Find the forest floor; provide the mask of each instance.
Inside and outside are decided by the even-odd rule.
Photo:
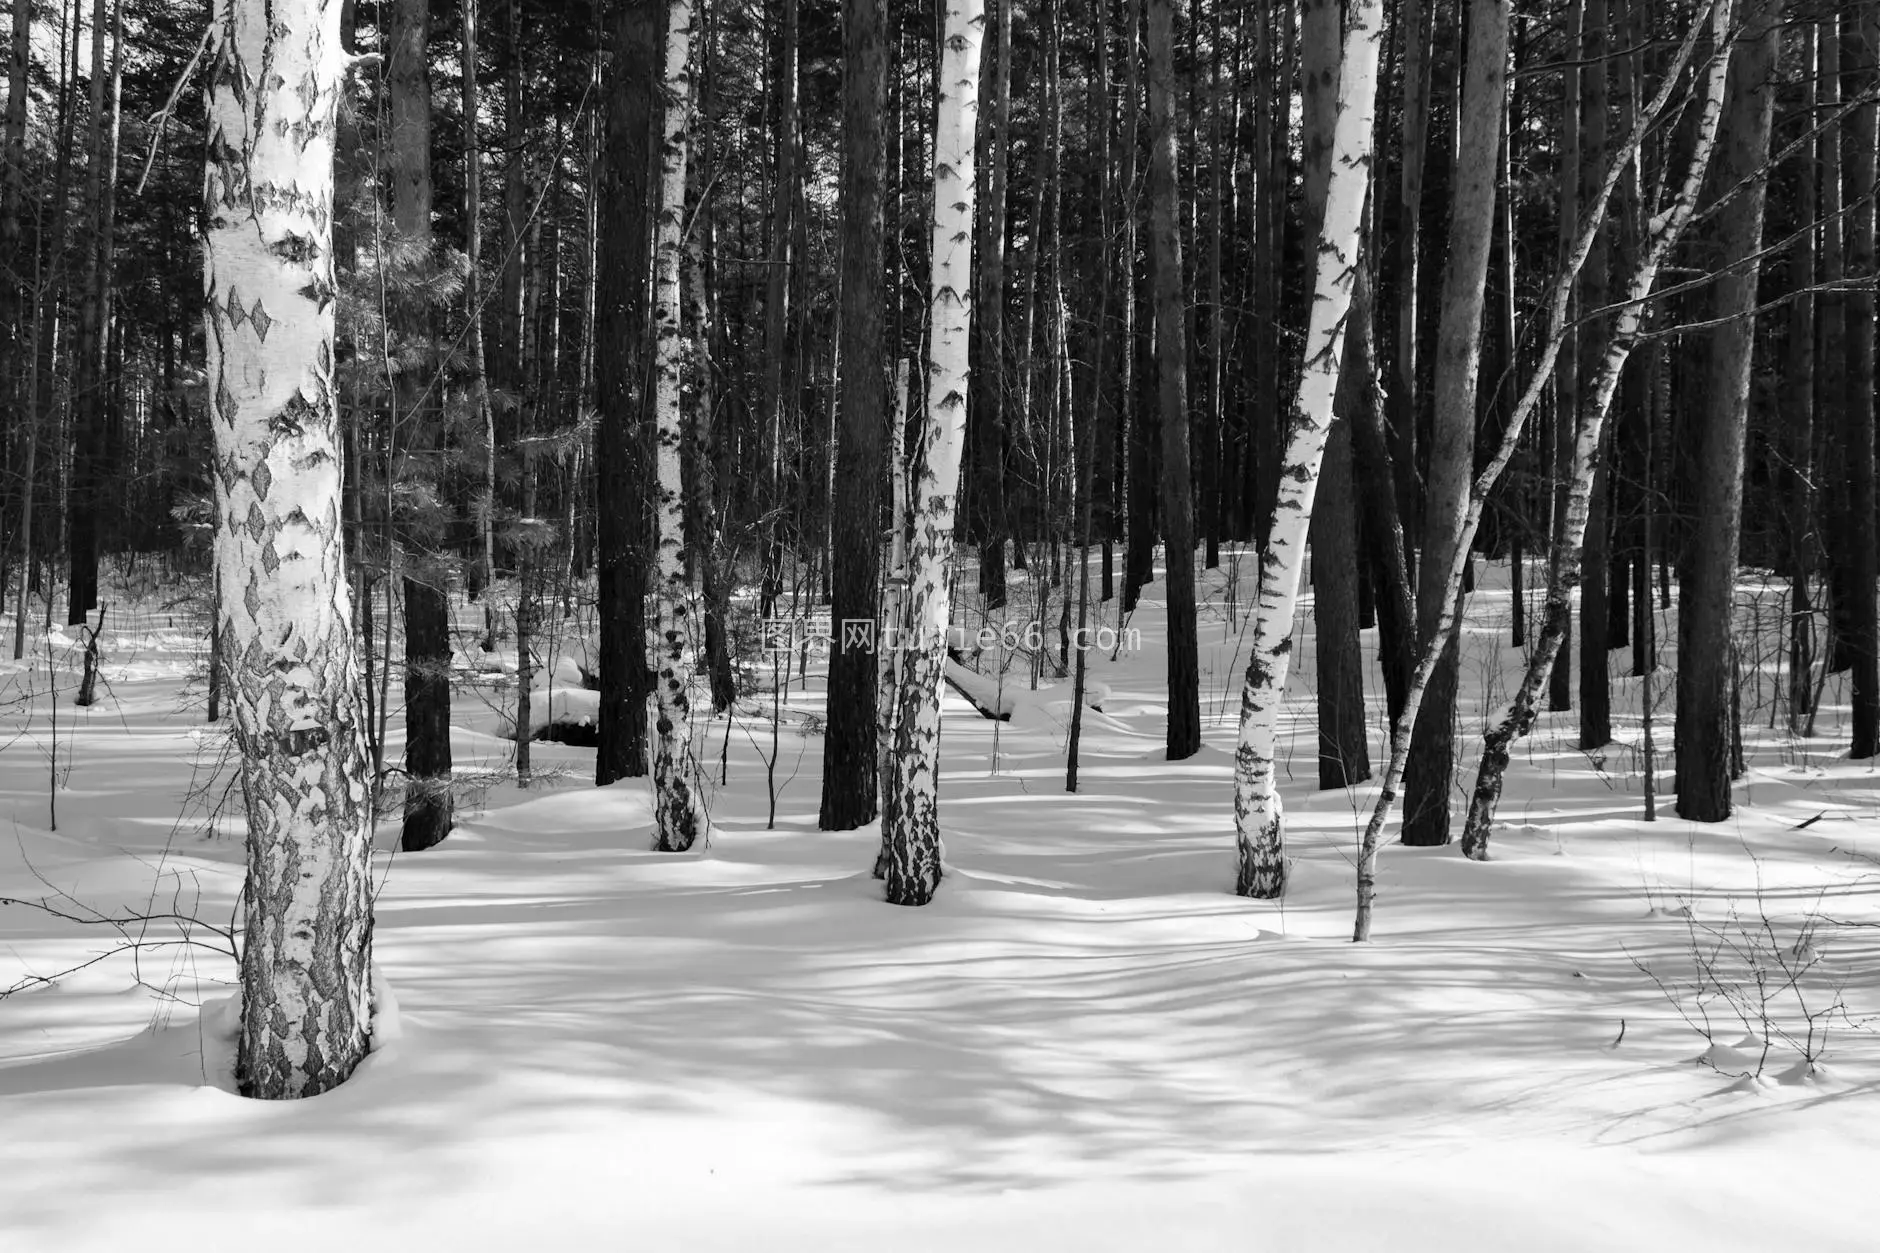
[[[1107,692],[1085,721],[1080,792],[1063,790],[1068,686],[1033,694],[1022,659],[1008,674],[1013,720],[995,724],[947,693],[942,798],[948,877],[928,909],[888,907],[869,875],[877,831],[817,832],[822,693],[815,674],[783,702],[774,829],[768,829],[769,695],[706,725],[714,838],[692,855],[653,854],[645,781],[591,789],[592,750],[538,742],[536,787],[516,788],[488,682],[465,686],[454,747],[466,786],[459,829],[435,851],[396,856],[396,823],[381,828],[376,954],[398,1007],[364,1069],[327,1097],[290,1104],[251,1103],[228,1093],[226,931],[241,879],[240,825],[224,730],[204,727],[197,621],[119,588],[105,633],[102,700],[75,709],[76,635],[33,628],[28,663],[0,663],[0,894],[86,911],[192,914],[203,924],[79,925],[24,906],[0,907],[0,989],[29,984],[0,1002],[0,1248],[16,1253],[98,1250],[1079,1250],[1873,1250],[1880,1216],[1880,775],[1848,760],[1833,683],[1814,739],[1772,731],[1758,607],[1778,605],[1780,590],[1745,584],[1747,771],[1729,824],[1642,821],[1639,679],[1615,681],[1618,742],[1596,756],[1573,751],[1574,715],[1547,715],[1514,759],[1491,863],[1469,863],[1454,849],[1384,849],[1374,942],[1350,945],[1355,837],[1376,785],[1315,794],[1310,624],[1296,660],[1285,789],[1295,878],[1283,903],[1234,898],[1231,769],[1243,652],[1221,575],[1210,573],[1202,622],[1205,749],[1189,761],[1165,763],[1160,586],[1135,615],[1141,646],[1092,663]],[[1489,571],[1470,611],[1458,741],[1471,780],[1481,725],[1513,680],[1504,566]],[[1671,670],[1660,669],[1659,740],[1669,741]],[[145,942],[50,983],[30,983],[120,947]]]

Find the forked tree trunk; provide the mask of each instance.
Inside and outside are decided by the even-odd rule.
[[[1572,591],[1578,580],[1604,421],[1626,360],[1636,340],[1644,302],[1665,259],[1690,221],[1714,145],[1722,112],[1732,0],[1716,0],[1707,11],[1714,55],[1699,72],[1706,82],[1690,166],[1671,203],[1651,215],[1640,256],[1590,394],[1577,425],[1565,530],[1555,540],[1550,553],[1548,590],[1540,636],[1507,715],[1488,732],[1462,840],[1462,852],[1472,859],[1485,860],[1512,742],[1530,729],[1536,716],[1535,699],[1566,633]],[[1592,201],[1574,255],[1584,259],[1623,163],[1656,118],[1704,23],[1700,19],[1686,36],[1657,94],[1632,130],[1626,144],[1609,159],[1605,179]],[[1556,287],[1549,353],[1558,351],[1558,332],[1566,295]],[[1536,384],[1531,384],[1518,415],[1523,420]],[[1570,281],[1578,267],[1570,263],[1565,277]]]
[[[1436,637],[1439,620],[1460,608],[1450,603],[1460,592],[1448,584],[1448,570],[1459,561],[1466,564],[1472,535],[1464,535],[1472,478],[1486,278],[1494,230],[1498,158],[1505,105],[1509,0],[1474,0],[1470,7],[1464,105],[1454,177],[1454,211],[1450,222],[1434,383],[1435,406],[1418,573],[1418,641],[1426,647]],[[1429,681],[1405,776],[1405,815],[1401,837],[1406,845],[1433,846],[1447,844],[1454,769],[1453,735],[1459,663],[1458,639],[1452,634]]]
[[[1353,0],[1344,37],[1327,193],[1316,253],[1315,280],[1301,376],[1260,572],[1235,762],[1235,812],[1238,854],[1237,893],[1266,900],[1283,895],[1287,879],[1282,808],[1275,773],[1278,718],[1291,658],[1291,640],[1312,506],[1330,426],[1355,278],[1374,140],[1374,111],[1382,26],[1382,0]]]
[[[887,83],[885,0],[846,0],[843,19],[844,49],[841,275],[842,313],[841,431],[837,442],[832,527],[834,649],[830,658],[820,828],[847,831],[876,818],[878,786],[876,742],[880,592],[880,483],[885,419],[888,415],[883,271],[885,150],[883,136]],[[865,639],[851,634],[847,624],[864,622],[869,626]]]
[[[333,363],[335,285],[331,253],[335,119],[342,64],[338,0],[215,0],[207,61],[207,169],[204,210],[207,371],[218,467],[216,561],[223,590],[222,659],[235,723],[248,823],[241,964],[243,1009],[236,1075],[244,1095],[266,1098],[310,1097],[343,1083],[368,1051],[372,919],[370,809],[366,747],[356,708],[358,677],[340,525],[340,450]]]
[[[692,109],[691,52],[695,9],[692,0],[668,0],[663,77],[664,101],[659,196],[655,233],[654,281],[655,373],[654,416],[657,454],[657,636],[655,681],[657,741],[654,762],[656,850],[687,852],[704,833],[704,819],[695,788],[691,744],[690,684],[696,660],[686,562],[685,499],[681,455],[684,444],[682,390],[690,347],[683,325],[681,280],[686,181]]]
[[[906,611],[907,639],[899,641],[898,709],[883,816],[886,900],[899,905],[923,905],[930,901],[943,873],[937,795],[941,684],[946,657],[956,505],[963,447],[970,339],[974,200],[974,122],[980,74],[983,4],[978,0],[947,0],[943,21],[935,139],[931,255],[931,324],[923,455],[915,499]]]
[[[1147,38],[1150,168],[1150,247],[1153,296],[1158,419],[1161,441],[1161,518],[1166,567],[1168,719],[1165,742],[1167,760],[1187,759],[1201,748],[1197,616],[1194,571],[1193,491],[1191,482],[1185,333],[1186,319],[1179,217],[1173,19],[1174,0],[1147,0]]]
[[[1715,286],[1714,318],[1727,319],[1710,331],[1706,401],[1691,455],[1692,524],[1680,580],[1675,727],[1677,815],[1691,821],[1720,822],[1732,814],[1731,771],[1733,662],[1732,631],[1755,330],[1759,267],[1752,255],[1761,248],[1766,181],[1754,178],[1768,160],[1777,73],[1776,0],[1760,0],[1736,45],[1728,111],[1722,124],[1720,186],[1731,189],[1741,180],[1752,180],[1722,210],[1719,234],[1722,268]]]

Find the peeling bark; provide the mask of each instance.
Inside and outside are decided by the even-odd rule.
[[[207,167],[204,198],[205,323],[217,501],[216,559],[222,594],[222,663],[234,720],[249,830],[241,966],[244,1009],[236,1072],[244,1095],[275,1099],[316,1095],[346,1080],[367,1051],[372,918],[369,871],[371,819],[366,747],[356,708],[358,677],[341,535],[341,467],[333,359],[335,285],[331,249],[335,121],[342,65],[339,0],[215,0],[207,61]]]
[[[905,639],[881,642],[882,647],[898,647],[897,713],[883,816],[886,900],[899,905],[923,905],[930,901],[943,874],[937,791],[941,683],[945,665],[956,508],[965,431],[971,321],[974,196],[974,140],[982,45],[983,5],[980,0],[946,0],[934,149],[934,182],[931,245],[931,331],[921,469],[913,491],[914,524],[909,557]]]
[[[1330,429],[1358,261],[1363,212],[1372,163],[1376,85],[1381,40],[1382,0],[1354,0],[1344,37],[1328,185],[1317,250],[1316,277],[1303,364],[1266,544],[1260,558],[1260,573],[1235,760],[1235,812],[1239,865],[1235,890],[1241,895],[1269,900],[1283,895],[1287,879],[1283,812],[1275,775],[1278,717],[1290,663],[1295,612],[1303,572],[1306,541],[1321,462]]]
[[[691,737],[690,685],[696,662],[686,561],[685,500],[681,455],[684,444],[682,392],[691,346],[683,328],[681,279],[686,180],[692,110],[691,52],[695,9],[692,0],[668,0],[664,68],[665,101],[655,235],[653,307],[655,342],[654,413],[657,463],[656,734],[653,768],[657,851],[686,852],[706,832],[694,782]]]

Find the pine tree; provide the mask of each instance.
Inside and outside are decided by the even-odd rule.
[[[1716,283],[1714,316],[1722,321],[1709,332],[1707,404],[1692,454],[1693,523],[1679,582],[1679,630],[1676,722],[1677,814],[1692,821],[1722,821],[1731,814],[1732,691],[1735,665],[1732,634],[1755,331],[1759,269],[1753,255],[1761,248],[1766,181],[1757,177],[1768,158],[1776,85],[1776,0],[1762,0],[1747,16],[1746,28],[1737,41],[1720,141],[1719,186],[1728,190],[1744,179],[1749,183],[1721,209],[1721,271]]]
[[[881,584],[880,490],[884,429],[891,421],[885,364],[883,261],[885,152],[882,133],[887,91],[886,0],[845,0],[844,33],[842,209],[841,422],[835,453],[837,482],[832,529],[834,647],[830,662],[820,826],[824,829],[853,829],[875,819],[877,807],[876,725],[879,631],[870,630],[866,647],[844,625],[864,620],[877,627]]]

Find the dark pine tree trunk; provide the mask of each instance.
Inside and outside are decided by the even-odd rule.
[[[877,813],[877,641],[871,629],[866,644],[850,636],[846,623],[877,623],[880,594],[880,494],[885,426],[891,412],[887,392],[883,250],[885,154],[882,125],[886,109],[886,0],[845,0],[843,7],[844,56],[841,263],[841,427],[836,450],[836,477],[842,488],[834,494],[832,529],[834,646],[830,661],[820,827],[826,830],[849,830],[872,821]]]
[[[1876,57],[1880,52],[1880,15],[1871,2],[1858,7],[1858,26],[1842,38],[1842,96],[1847,101],[1866,100],[1851,115],[1846,126],[1845,176],[1847,181],[1846,272],[1851,284],[1845,307],[1848,368],[1843,450],[1846,460],[1848,519],[1847,531],[1848,659],[1852,669],[1852,759],[1863,760],[1880,755],[1880,622],[1877,618],[1876,488],[1875,473],[1876,182]]]
[[[1761,247],[1766,182],[1754,181],[1723,208],[1718,233],[1723,267],[1716,284],[1714,317],[1723,321],[1710,331],[1706,419],[1699,423],[1691,467],[1692,529],[1680,580],[1676,729],[1677,813],[1689,821],[1720,822],[1732,814],[1731,779],[1733,661],[1731,626],[1742,506],[1744,465],[1759,269],[1749,258]],[[1722,133],[1719,187],[1731,187],[1760,169],[1767,159],[1775,93],[1776,34],[1771,23],[1775,5],[1766,1],[1746,16],[1751,24],[1736,44]]]
[[[651,687],[645,647],[645,601],[648,585],[647,517],[648,475],[642,430],[647,402],[654,98],[661,72],[662,7],[657,0],[620,0],[611,34],[614,54],[607,98],[607,126],[601,185],[605,218],[598,253],[596,379],[599,406],[596,436],[600,697],[596,784],[647,774],[646,703]]]
[[[405,561],[409,572],[403,581],[405,606],[406,793],[401,848],[406,851],[426,850],[442,841],[452,828],[450,720],[450,629],[445,568],[435,554],[414,546]],[[432,204],[430,88],[428,70],[428,6],[425,0],[397,0],[389,17],[388,58],[392,139],[391,172],[394,225],[400,237],[419,251],[419,266],[428,270]],[[400,375],[396,392],[402,424],[413,433],[406,447],[423,454],[431,451],[437,438],[436,406],[423,399],[426,380],[408,372]],[[404,312],[401,334],[410,342],[427,342],[433,329],[428,309],[414,301]]]
[[[1161,514],[1166,566],[1168,665],[1168,716],[1166,748],[1169,761],[1191,757],[1201,746],[1199,703],[1197,612],[1194,573],[1193,513],[1186,383],[1185,308],[1179,216],[1175,95],[1173,0],[1148,0],[1147,34],[1150,146],[1150,243],[1154,317],[1158,423],[1161,435]]]
[[[1007,182],[1009,152],[1012,0],[988,0],[987,38],[983,55],[990,72],[982,79],[980,105],[980,183],[974,307],[974,364],[969,380],[969,424],[973,456],[972,523],[979,550],[979,587],[987,610],[1002,608],[1006,602],[1005,434],[1004,288]]]

